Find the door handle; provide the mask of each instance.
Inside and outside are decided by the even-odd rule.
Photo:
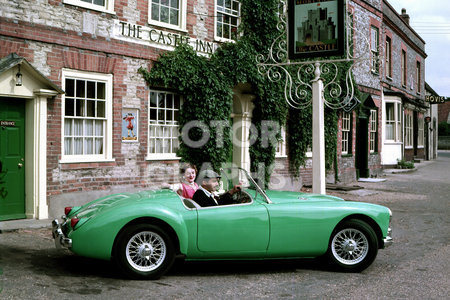
[[[18,163],[18,167],[21,168],[23,167],[23,164],[22,163]]]

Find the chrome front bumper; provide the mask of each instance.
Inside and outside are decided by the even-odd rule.
[[[71,248],[72,246],[72,241],[71,239],[66,237],[63,232],[62,230],[62,226],[56,218],[52,222],[52,233],[55,243],[56,248],[60,249],[63,248]]]
[[[385,248],[393,244],[392,231],[391,227],[390,229],[389,227],[388,230],[386,238],[383,239],[384,244],[384,248]]]

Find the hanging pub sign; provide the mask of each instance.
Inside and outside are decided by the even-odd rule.
[[[344,51],[344,12],[345,8],[343,0],[289,0],[288,7],[288,34],[289,56],[290,59],[313,57],[336,56],[343,55]]]

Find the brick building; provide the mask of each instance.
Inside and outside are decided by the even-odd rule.
[[[168,90],[148,86],[137,69],[152,65],[164,51],[171,51],[180,43],[188,43],[201,55],[212,53],[223,42],[228,42],[239,23],[240,5],[238,1],[205,0],[167,1],[132,0],[126,1],[102,0],[41,0],[31,7],[29,1],[19,0],[10,1],[0,0],[0,119],[2,123],[0,146],[0,197],[5,198],[0,207],[0,219],[35,218],[43,219],[59,215],[62,207],[84,203],[108,193],[153,188],[164,182],[176,182],[179,173],[177,112],[182,108],[182,96]],[[389,58],[392,76],[379,65],[367,64],[355,70],[355,77],[362,95],[361,105],[351,112],[341,112],[339,121],[337,175],[331,173],[328,180],[353,181],[358,176],[374,176],[380,173],[383,165],[390,164],[398,157],[423,156],[420,144],[421,127],[425,59],[424,42],[384,0],[356,0],[348,2],[348,7],[355,11],[355,17],[368,22],[360,31],[372,39],[374,55],[380,55],[378,46],[390,39],[392,48]],[[306,161],[298,179],[288,172],[287,144],[281,142],[277,150],[272,186],[282,181],[285,188],[297,190],[304,184],[311,184],[311,160]],[[233,121],[243,124],[237,135],[247,137],[253,109],[251,88],[243,82],[234,88],[233,105]],[[391,128],[391,121],[404,129],[406,116],[412,116],[405,132],[413,128],[412,148],[389,149],[386,127]],[[243,139],[233,150],[233,164],[250,169],[249,143]],[[398,103],[398,119],[390,120],[390,103]],[[407,69],[400,66],[399,55],[404,49]],[[400,80],[401,70],[408,74],[404,83]]]
[[[424,119],[429,106],[425,101],[426,92],[425,87],[425,42],[409,25],[409,17],[403,8],[401,16],[384,0],[383,13],[383,20],[384,32],[383,41],[386,49],[385,66],[382,79],[383,89],[383,141],[382,164],[386,166],[396,165],[398,160],[410,161],[425,158]]]

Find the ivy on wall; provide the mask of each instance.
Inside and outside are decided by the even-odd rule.
[[[230,116],[232,111],[233,87],[240,83],[247,83],[251,85],[255,96],[252,120],[258,131],[258,139],[250,148],[251,170],[257,173],[259,181],[267,187],[275,157],[275,145],[262,143],[262,120],[273,120],[283,126],[287,125],[290,169],[298,176],[299,167],[305,163],[307,150],[312,144],[312,130],[311,107],[301,110],[289,108],[284,98],[284,85],[280,82],[271,82],[267,77],[260,74],[257,69],[256,55],[260,53],[266,54],[273,40],[279,33],[276,28],[278,22],[277,9],[279,0],[263,0],[257,1],[241,0],[241,20],[238,40],[234,43],[223,43],[211,57],[198,56],[190,46],[185,44],[180,45],[173,51],[162,54],[149,71],[141,67],[140,72],[150,86],[169,88],[183,96],[184,102],[181,110],[179,123],[181,129],[192,120],[198,120],[203,128],[192,127],[189,131],[189,141],[200,141],[206,131],[211,134],[205,145],[193,147],[181,142],[177,155],[183,159],[202,167],[205,162],[217,171],[223,163],[230,161],[232,151],[231,132],[222,126],[217,126],[217,121],[232,127]],[[326,108],[325,116],[326,168],[330,169],[336,160],[337,126],[337,112]],[[341,73],[338,78],[346,78]],[[260,166],[265,166],[262,172]]]
[[[221,132],[210,121],[229,120],[232,106],[232,92],[229,79],[223,76],[220,71],[220,66],[212,59],[208,59],[202,56],[198,56],[188,44],[178,46],[175,51],[164,53],[149,72],[141,67],[140,71],[150,86],[169,87],[183,96],[183,105],[180,111],[179,122],[181,128],[191,121],[198,120],[199,127],[193,127],[188,132],[188,141],[200,141],[205,133],[209,132],[210,136],[204,145],[194,147],[181,142],[177,155],[183,159],[200,166],[205,162],[211,163],[212,167],[217,170],[222,162],[227,160],[231,152],[231,146],[230,131],[222,130],[223,136],[218,136]],[[223,141],[219,146],[216,141]]]

